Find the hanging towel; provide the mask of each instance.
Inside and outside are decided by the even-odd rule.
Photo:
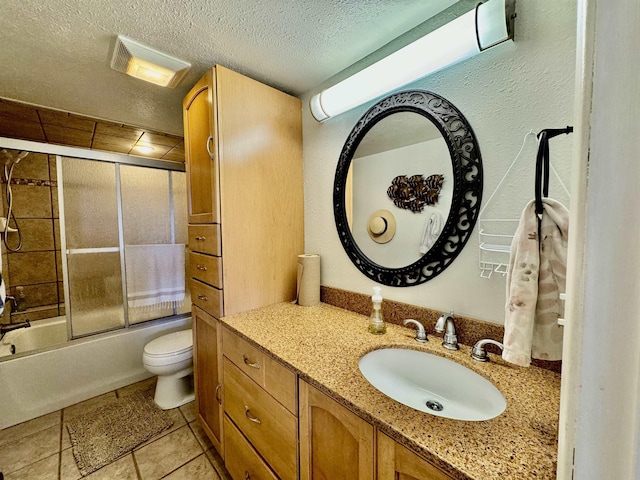
[[[426,223],[421,240],[419,251],[421,255],[426,254],[434,244],[442,231],[442,226],[443,222],[441,214],[435,211],[429,218]]]
[[[185,244],[158,244],[154,245],[125,245],[125,259],[127,283],[127,297],[129,308],[153,306],[155,308],[169,308],[173,306],[173,302],[182,302],[185,297]]]
[[[524,209],[511,246],[510,262],[507,277],[507,299],[506,308],[503,359],[521,366],[529,366],[532,358],[547,360],[560,360],[562,355],[562,327],[556,323],[561,314],[560,293],[565,291],[569,211],[562,204],[552,199],[544,198],[540,233],[541,241],[538,243],[538,218],[535,212],[535,201],[531,201]]]

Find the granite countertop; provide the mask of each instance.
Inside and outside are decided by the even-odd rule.
[[[475,362],[470,357],[470,346],[462,345],[459,351],[448,351],[441,346],[441,339],[429,335],[430,342],[422,345],[414,340],[415,330],[387,323],[387,334],[374,336],[367,331],[368,317],[325,304],[312,307],[303,307],[289,303],[281,303],[223,318],[222,323],[296,372],[299,376],[353,411],[401,444],[424,457],[456,479],[470,480],[506,479],[555,479],[560,388],[560,374],[534,367],[524,368],[509,364],[494,354],[488,363]],[[406,347],[432,353],[454,360],[492,381],[505,397],[507,404],[506,411],[492,420],[476,422],[454,420],[435,416],[404,406],[375,389],[361,374],[358,367],[358,359],[369,351],[388,346]]]

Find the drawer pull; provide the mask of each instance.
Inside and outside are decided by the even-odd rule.
[[[197,270],[203,271],[207,271],[207,267],[199,264],[196,266]]]
[[[206,237],[204,236],[197,236],[196,235],[195,240],[200,241],[205,241],[206,239]]]
[[[248,358],[246,354],[243,354],[243,360],[245,364],[246,365],[253,368],[258,369],[262,368],[258,362],[253,362]]]
[[[250,475],[248,471],[245,471],[245,480],[250,480]]]
[[[248,419],[252,422],[256,423],[257,424],[261,424],[261,420],[257,417],[253,416],[250,412],[250,408],[247,406],[245,406],[245,414]]]
[[[219,405],[220,404],[221,406],[222,401],[220,396],[219,393],[222,386],[223,385],[219,384],[216,386],[215,393],[215,398]]]
[[[211,160],[215,160],[215,158],[214,154],[210,148],[210,145],[213,140],[213,136],[211,135],[209,135],[208,139],[207,137],[206,147],[208,154]]]
[[[208,297],[203,295],[199,295],[196,297],[200,300],[204,301],[208,301]]]

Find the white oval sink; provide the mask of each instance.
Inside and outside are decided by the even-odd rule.
[[[412,408],[438,416],[459,420],[476,421],[488,420],[501,414],[506,409],[506,401],[498,389],[488,380],[456,362],[428,353],[414,350],[394,348],[385,348],[370,352],[360,358],[359,367],[363,375],[375,388],[395,400]]]

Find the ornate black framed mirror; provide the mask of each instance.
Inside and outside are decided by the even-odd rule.
[[[448,267],[463,249],[473,230],[478,216],[482,197],[483,173],[480,151],[472,128],[459,110],[444,98],[428,91],[413,90],[396,93],[380,100],[359,119],[349,135],[341,152],[335,175],[333,196],[335,223],[342,244],[349,258],[363,274],[381,284],[403,287],[421,284],[435,277]]]

